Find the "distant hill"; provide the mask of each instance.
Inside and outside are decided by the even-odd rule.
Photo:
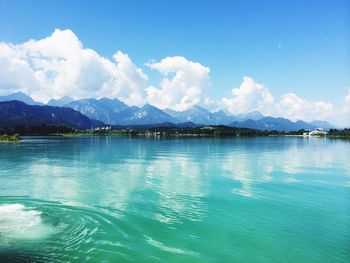
[[[197,124],[214,125],[227,125],[235,121],[242,122],[250,119],[254,120],[258,120],[266,117],[260,113],[256,111],[247,113],[246,114],[232,115],[228,113],[221,110],[214,112],[210,112],[202,107],[194,106],[189,109],[181,112],[168,109],[164,110],[179,121],[182,122],[189,121]]]
[[[290,120],[282,118],[281,118],[266,117],[258,120],[251,120],[251,119],[240,122],[236,121],[231,123],[229,126],[233,127],[246,128],[271,131],[273,130],[282,131],[294,131],[302,129],[309,130],[315,129],[316,127],[315,126],[310,124],[303,121],[298,121],[294,122]]]
[[[222,110],[218,110],[220,111],[213,112],[211,113],[213,117],[214,117],[217,122],[217,124],[227,125],[236,119],[235,118],[233,115],[232,115]]]
[[[332,129],[337,128],[336,126],[326,121],[315,120],[308,123],[316,127],[319,127],[325,129]]]
[[[0,101],[10,101],[15,100],[23,102],[29,105],[42,105],[44,104],[35,101],[29,96],[26,94],[22,92],[18,92],[5,96],[0,96]]]
[[[234,120],[233,116],[231,116],[222,111],[215,112],[213,113],[199,106],[194,106],[189,109],[181,112],[180,111],[176,111],[169,109],[163,110],[166,112],[174,118],[178,120],[178,122],[192,122],[198,124],[211,125],[228,124]]]
[[[235,122],[236,121],[242,122],[248,120],[252,120],[256,121],[265,118],[266,116],[257,111],[254,111],[250,112],[243,114],[234,115]]]
[[[5,102],[0,102],[0,127],[13,127],[21,125],[26,126],[32,126],[45,124],[46,125],[52,125],[63,126],[72,128],[83,129],[89,128],[92,126],[100,126],[104,124],[99,121],[90,120],[90,119],[79,112],[69,108],[66,108],[47,106],[29,105],[19,101],[7,101]]]

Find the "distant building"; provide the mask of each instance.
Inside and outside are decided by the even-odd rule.
[[[309,131],[309,136],[323,136],[328,134],[329,133],[321,128],[316,128],[316,129],[310,132]]]
[[[112,129],[112,127],[111,126],[107,126],[105,127],[97,127],[93,130],[98,131],[104,131],[102,130],[107,131],[113,130]]]

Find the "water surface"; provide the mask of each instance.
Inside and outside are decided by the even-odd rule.
[[[350,255],[350,142],[345,140],[275,137],[271,138],[191,139],[160,139],[93,137],[72,138],[28,138],[19,143],[0,143],[0,262],[227,262],[348,262]]]

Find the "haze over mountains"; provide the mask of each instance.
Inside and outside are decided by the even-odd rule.
[[[23,102],[26,104],[13,102],[12,109],[16,114],[12,117],[9,114],[9,105],[0,103],[0,111],[6,109],[8,118],[14,118],[22,112],[25,116],[29,111],[33,116],[41,111],[46,112],[45,118],[38,122],[44,123],[46,118],[48,123],[52,123],[69,124],[69,127],[82,128],[91,128],[89,126],[106,124],[122,126],[129,125],[152,125],[170,123],[176,124],[187,123],[191,123],[194,125],[225,125],[234,127],[249,128],[263,130],[269,130],[287,131],[305,129],[311,130],[319,127],[327,129],[335,127],[329,123],[324,121],[316,121],[310,122],[298,121],[294,122],[288,119],[265,116],[258,112],[252,112],[245,114],[235,115],[231,115],[223,111],[211,112],[199,106],[195,106],[185,111],[180,112],[169,109],[161,110],[147,103],[143,107],[129,106],[117,99],[102,98],[100,99],[88,99],[74,100],[69,97],[64,97],[58,100],[52,99],[44,106],[40,107],[41,103],[36,102],[30,97],[24,93],[20,92],[5,96],[0,96],[0,101],[10,101],[14,100]],[[73,126],[73,119],[64,120],[68,115],[75,116],[74,120],[78,123],[83,123]],[[52,114],[56,116],[60,116],[59,120],[54,118],[52,120]],[[35,108],[28,109],[27,105],[35,105]],[[2,115],[1,122],[5,121],[5,115]],[[87,116],[89,121],[83,120],[83,116]],[[34,123],[39,121],[32,117]],[[27,118],[25,124],[31,123]],[[68,107],[71,111],[67,113]],[[79,112],[78,116],[75,112]]]
[[[23,102],[29,105],[45,105],[42,103],[34,101],[31,97],[26,94],[22,92],[18,92],[4,96],[0,96],[0,101],[8,101],[15,100]]]

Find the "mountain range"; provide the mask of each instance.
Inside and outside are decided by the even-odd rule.
[[[331,124],[324,121],[315,121],[311,122],[299,121],[295,122],[284,118],[276,118],[262,115],[261,113],[256,111],[245,114],[232,115],[224,111],[211,112],[199,106],[194,106],[187,110],[181,112],[169,109],[161,110],[147,103],[143,107],[129,106],[117,99],[102,98],[100,99],[86,99],[74,100],[69,97],[64,97],[60,99],[51,99],[46,106],[41,108],[45,112],[53,109],[50,108],[66,109],[69,108],[74,112],[78,112],[92,120],[91,123],[77,126],[89,127],[93,124],[96,124],[96,120],[102,123],[118,126],[133,125],[153,125],[167,123],[179,124],[184,123],[189,123],[197,125],[225,125],[233,127],[248,128],[263,130],[269,130],[288,131],[304,129],[311,130],[317,127],[328,129],[335,127]],[[4,101],[15,100],[23,102],[29,105],[44,105],[36,102],[29,96],[22,92],[18,92],[7,96],[0,97],[0,101]]]
[[[22,126],[29,126],[46,125],[63,126],[71,128],[82,129],[86,129],[92,127],[101,126],[105,124],[100,121],[91,120],[87,117],[79,112],[69,108],[56,107],[44,105],[45,106],[35,105],[29,105],[23,102],[15,100],[7,101],[0,102],[0,127],[4,128],[5,127],[9,128],[21,125]]]
[[[308,130],[312,130],[319,126],[316,126],[311,124],[303,121],[299,121],[293,122],[290,120],[283,118],[263,117],[263,118],[256,120],[249,119],[240,122],[236,121],[229,124],[229,126],[243,128],[247,128],[261,130],[274,131],[272,130],[283,131],[294,131],[303,129]]]

